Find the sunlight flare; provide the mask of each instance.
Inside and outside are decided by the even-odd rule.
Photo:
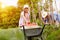
[[[17,6],[17,1],[19,0],[0,0],[1,3],[3,4],[1,5],[3,9],[5,7],[8,6]]]

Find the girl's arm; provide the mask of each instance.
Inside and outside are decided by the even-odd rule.
[[[21,16],[25,22],[28,22],[25,16],[24,15],[24,11],[23,13],[22,11]]]

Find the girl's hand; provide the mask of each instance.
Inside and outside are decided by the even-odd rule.
[[[30,22],[25,22],[27,23],[24,25],[29,26],[32,24]]]

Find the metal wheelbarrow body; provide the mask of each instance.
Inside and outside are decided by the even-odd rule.
[[[43,28],[39,27],[33,28],[28,28],[26,29],[23,25],[23,30],[25,38],[25,40],[26,40],[27,37],[28,40],[32,40],[33,37],[37,37],[42,35],[43,30],[45,26],[45,24]],[[42,37],[41,40],[43,40]]]

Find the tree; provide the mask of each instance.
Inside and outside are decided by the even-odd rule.
[[[49,21],[53,23],[51,24],[54,24],[54,20],[53,11],[53,3],[52,5],[53,1],[54,0],[49,0],[50,4],[50,14],[52,14],[52,21]]]

